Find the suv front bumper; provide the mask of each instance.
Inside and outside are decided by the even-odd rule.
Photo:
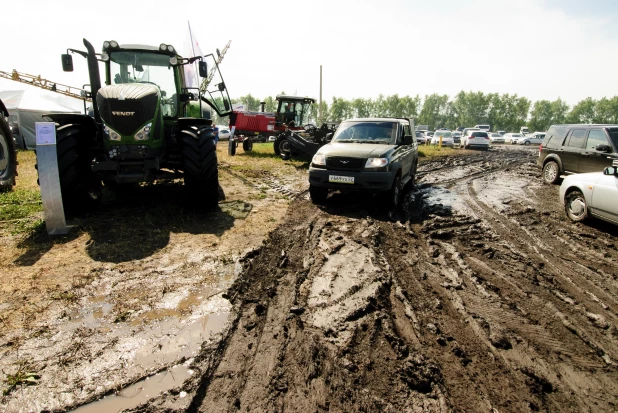
[[[395,171],[339,171],[310,167],[309,170],[309,181],[310,185],[323,188],[356,191],[379,192],[391,189],[395,178]],[[354,177],[354,183],[344,183],[330,182],[330,176]]]

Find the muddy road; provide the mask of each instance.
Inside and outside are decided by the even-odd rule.
[[[79,411],[194,412],[270,411],[551,412],[613,412],[618,410],[618,271],[617,228],[597,221],[586,225],[568,223],[557,197],[559,187],[542,184],[534,150],[499,147],[488,152],[462,151],[460,156],[422,162],[417,185],[406,192],[403,207],[395,211],[383,211],[378,199],[352,194],[333,194],[324,205],[314,206],[307,198],[304,173],[286,175],[289,207],[264,232],[264,242],[224,258],[204,257],[203,248],[188,249],[192,238],[184,242],[186,252],[171,242],[160,252],[138,260],[150,262],[153,289],[129,262],[97,264],[103,272],[66,291],[81,294],[69,307],[98,324],[70,323],[62,313],[23,328],[20,341],[0,343],[3,371],[20,364],[36,369],[38,385],[18,386],[1,400],[6,411],[66,410],[85,404]],[[236,220],[210,239],[212,243],[237,230]],[[108,298],[117,290],[134,292],[124,297],[127,308]],[[255,183],[251,174],[229,168],[231,173]],[[149,308],[130,307],[142,299],[151,304]],[[88,302],[98,315],[83,309]],[[105,395],[105,400],[86,404]]]

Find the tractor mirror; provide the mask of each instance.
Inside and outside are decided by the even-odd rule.
[[[217,85],[218,86],[218,90],[222,92],[225,90],[225,86],[224,82],[222,82]]]
[[[68,72],[72,72],[73,70],[73,63],[72,56],[69,54],[61,54],[63,71]]]
[[[207,63],[203,61],[200,60],[198,64],[199,74],[200,77],[204,78],[208,76]]]
[[[144,72],[144,69],[142,65],[140,64],[138,64],[135,66],[135,70],[138,72]]]

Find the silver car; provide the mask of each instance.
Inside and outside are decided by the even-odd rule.
[[[524,136],[524,137],[518,139],[517,144],[522,145],[540,144],[544,141],[545,133],[540,132],[536,132],[533,134]]]
[[[606,167],[603,172],[596,172],[570,175],[563,179],[560,189],[560,199],[564,206],[567,217],[574,222],[579,222],[583,221],[590,216],[618,225],[618,166]]]

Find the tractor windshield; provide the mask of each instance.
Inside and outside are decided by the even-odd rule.
[[[286,99],[280,99],[280,103],[278,115],[278,122],[288,124],[293,121],[296,126],[302,126],[306,124],[308,119],[311,106],[311,102],[298,100]]]
[[[118,51],[110,54],[109,71],[112,84],[142,83],[155,85],[161,90],[162,106],[164,116],[176,116],[177,99],[174,74],[174,70],[170,63],[170,59],[168,55],[151,52],[137,51]]]

